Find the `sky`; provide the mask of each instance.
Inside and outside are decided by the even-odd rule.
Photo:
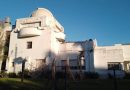
[[[66,36],[66,40],[69,41],[82,41],[90,39],[96,39],[98,43],[99,46],[105,46],[117,44],[121,43],[125,44],[126,43],[130,43],[130,0],[1,0],[0,5],[0,19],[4,19],[8,15],[11,19],[12,24],[15,24],[15,20],[19,18],[22,18],[29,17],[33,11],[37,9],[38,7],[43,8],[45,8],[51,11],[54,16],[61,24],[64,28]]]

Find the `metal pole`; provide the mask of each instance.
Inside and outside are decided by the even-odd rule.
[[[65,90],[67,90],[67,76],[66,69],[66,65],[65,67]]]
[[[52,88],[53,90],[57,90],[57,86],[56,77],[56,70],[55,61],[55,57],[52,63],[52,80],[53,84]]]
[[[117,90],[117,85],[116,74],[115,69],[113,69],[114,77],[114,89]]]
[[[23,84],[24,75],[24,71],[25,65],[25,61],[22,61],[22,72],[21,81]]]
[[[82,80],[82,69],[81,58],[80,61],[80,80]]]

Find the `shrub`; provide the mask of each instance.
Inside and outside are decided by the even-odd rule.
[[[41,77],[48,79],[51,79],[51,76],[52,74],[50,70],[49,70],[42,72]]]
[[[9,74],[8,72],[8,77],[12,78],[16,78],[17,77],[16,73],[12,72],[10,72]]]
[[[30,75],[30,71],[26,69],[24,71],[24,78],[30,78],[31,76]],[[22,72],[20,72],[22,71],[18,72],[18,77],[21,77],[22,76]]]
[[[84,72],[84,78],[87,79],[98,79],[99,78],[99,74],[95,72]]]
[[[63,72],[56,72],[56,78],[64,79],[63,78],[65,77],[65,73]]]
[[[113,79],[114,77],[112,74],[108,73],[108,79]]]
[[[39,76],[47,79],[52,79],[52,71],[49,70],[44,72]],[[65,75],[65,74],[66,73],[62,72],[59,71],[55,73],[55,78],[58,79],[64,79]],[[68,78],[68,74],[66,74],[67,76]]]
[[[129,73],[125,73],[124,79],[130,79],[130,71]]]
[[[77,71],[74,75],[77,80],[81,78],[80,75],[79,71],[78,73]]]
[[[0,73],[0,77],[8,77],[6,71],[4,70],[3,69]]]

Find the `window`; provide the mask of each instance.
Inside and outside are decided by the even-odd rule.
[[[121,66],[120,62],[109,62],[108,65],[108,70],[113,70],[113,69],[117,70],[121,70]]]
[[[80,66],[70,66],[70,69],[73,70],[79,70],[80,68]],[[84,70],[85,70],[85,66],[81,66],[81,69]]]
[[[70,59],[69,61],[69,65],[72,66],[77,66],[78,64],[78,63],[77,59]]]
[[[27,49],[31,49],[32,47],[32,42],[30,41],[31,42],[27,42]]]
[[[14,61],[13,63],[12,61],[12,67],[16,66],[15,65]]]
[[[70,59],[69,62],[66,60],[61,60],[61,69],[64,70],[65,68],[65,66],[70,66],[68,67],[72,70],[79,70],[80,68],[83,70],[85,70],[85,65],[83,65],[80,67],[78,64],[77,59]]]

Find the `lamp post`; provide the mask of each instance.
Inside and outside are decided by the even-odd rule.
[[[117,87],[117,83],[116,74],[116,70],[118,70],[117,67],[117,65],[112,65],[114,66],[111,66],[109,70],[112,70],[113,72],[113,78],[114,90],[118,90]]]
[[[117,85],[116,72],[116,65],[115,67],[114,65],[113,70],[114,82],[114,89],[117,90]]]
[[[82,57],[84,56],[80,57],[80,63],[79,61],[80,67],[80,79],[82,79],[82,67],[84,64],[84,57]]]
[[[84,66],[84,57],[83,56],[79,59],[82,61],[80,61],[82,66]]]

